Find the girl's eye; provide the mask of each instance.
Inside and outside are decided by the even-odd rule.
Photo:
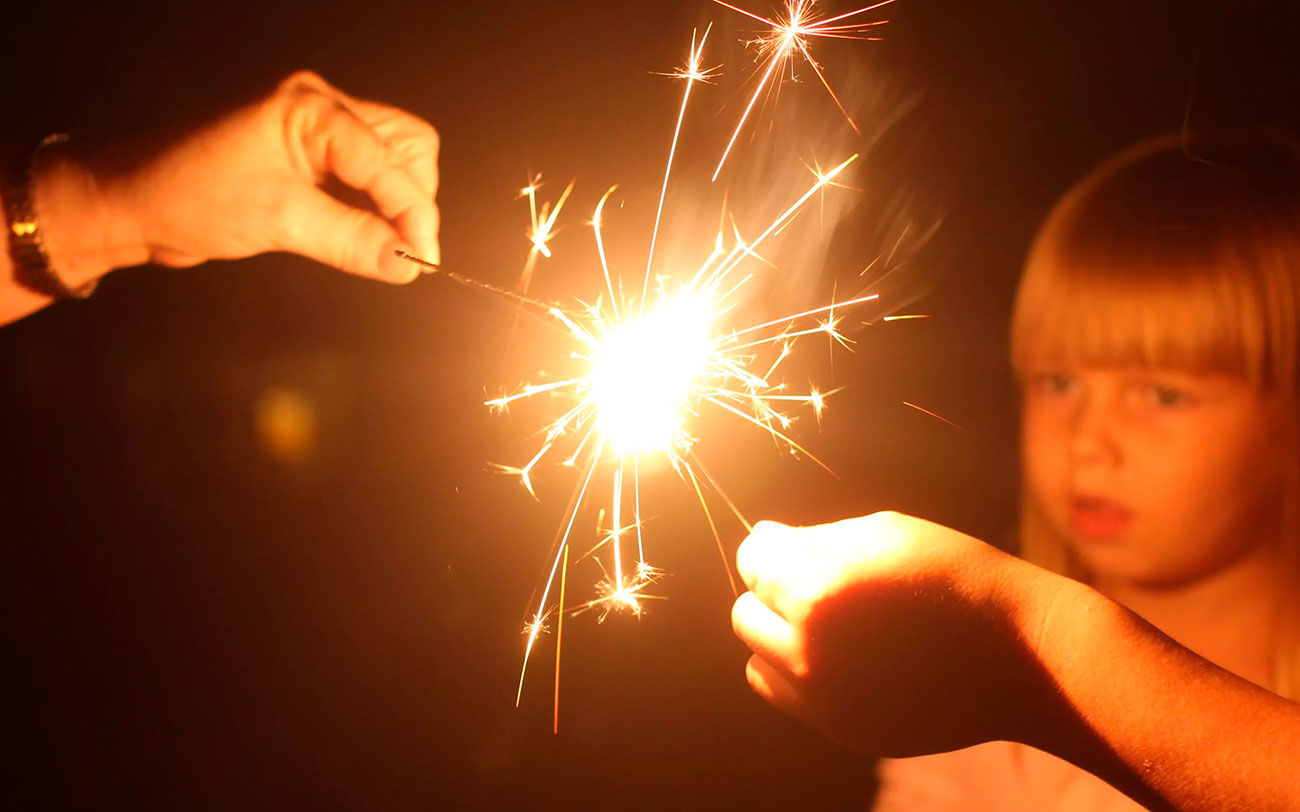
[[[1077,385],[1077,379],[1073,375],[1063,372],[1048,372],[1036,375],[1034,382],[1038,388],[1045,393],[1057,395],[1066,394],[1074,390]]]
[[[1158,384],[1152,384],[1147,387],[1147,396],[1150,402],[1161,407],[1170,408],[1190,405],[1191,397],[1187,392],[1170,386]]]

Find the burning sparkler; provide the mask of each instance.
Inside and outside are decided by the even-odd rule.
[[[826,397],[815,389],[795,394],[776,376],[799,338],[820,334],[845,343],[836,313],[878,298],[871,295],[834,303],[741,329],[727,329],[722,322],[754,275],[744,270],[766,240],[795,218],[805,203],[846,170],[856,155],[818,177],[798,199],[751,241],[739,240],[727,249],[720,234],[711,255],[686,282],[669,290],[670,280],[659,278],[653,302],[617,302],[600,238],[601,207],[592,218],[610,299],[572,312],[553,306],[548,314],[567,330],[583,370],[577,377],[528,386],[486,402],[501,411],[518,401],[544,394],[563,397],[569,405],[546,429],[541,446],[527,464],[506,468],[533,494],[532,475],[539,464],[553,456],[580,470],[580,485],[564,519],[553,562],[527,630],[527,642],[517,701],[521,695],[528,660],[548,618],[566,612],[564,604],[551,602],[558,577],[563,582],[577,516],[588,501],[596,472],[605,470],[612,478],[608,513],[612,521],[588,556],[606,550],[611,563],[603,593],[580,608],[639,612],[645,589],[653,582],[657,571],[646,562],[639,481],[640,464],[648,457],[662,454],[697,494],[721,550],[722,544],[706,496],[706,489],[720,495],[743,525],[750,526],[694,454],[690,421],[709,405],[759,428],[791,450],[813,457],[787,433],[794,419],[782,409],[803,404],[819,417]]]
[[[525,297],[538,257],[548,257],[559,216],[575,187],[571,182],[553,203],[538,203],[538,177],[520,192],[529,202],[531,247],[515,300],[539,310],[566,334],[578,372],[558,380],[527,384],[485,402],[493,410],[506,411],[517,403],[541,396],[564,405],[543,430],[541,444],[525,464],[497,468],[518,478],[524,489],[536,498],[533,476],[544,462],[555,461],[578,470],[578,484],[561,521],[545,580],[534,596],[516,698],[518,705],[537,640],[553,618],[556,624],[556,696],[558,721],[559,665],[564,617],[584,611],[640,613],[660,572],[647,561],[640,478],[644,462],[662,458],[694,492],[707,519],[733,589],[737,590],[709,497],[718,498],[744,527],[750,524],[696,455],[693,422],[707,410],[718,411],[748,424],[793,453],[817,460],[791,436],[795,409],[820,419],[829,393],[791,390],[780,377],[797,343],[820,335],[847,347],[841,321],[845,311],[879,298],[874,294],[849,298],[749,326],[732,326],[767,243],[789,226],[812,198],[840,185],[856,154],[825,171],[812,168],[812,182],[754,236],[746,239],[737,225],[719,229],[705,260],[688,273],[673,277],[655,272],[655,252],[683,125],[694,86],[714,79],[718,68],[705,68],[703,56],[711,28],[693,34],[687,64],[669,75],[686,82],[662,181],[641,284],[629,288],[641,295],[625,295],[620,276],[610,270],[603,232],[605,209],[616,189],[611,188],[600,198],[590,221],[604,282],[603,292],[593,303],[569,307]],[[845,110],[808,50],[808,37],[859,37],[881,22],[849,21],[892,0],[833,17],[817,18],[811,0],[787,0],[787,19],[776,23],[718,0],[720,4],[773,26],[773,33],[758,42],[769,63],[723,155],[720,170],[755,104],[775,75],[796,53],[808,61],[841,110]],[[568,573],[572,562],[591,557],[606,573],[594,598],[570,603]],[[587,550],[573,550],[579,515],[599,505],[596,542]]]
[[[834,303],[741,329],[729,329],[724,323],[755,274],[747,269],[769,238],[786,227],[810,199],[833,184],[856,159],[855,155],[815,177],[809,187],[753,239],[718,232],[710,256],[683,282],[653,274],[655,249],[682,128],[694,84],[710,80],[716,70],[703,68],[703,55],[710,29],[693,35],[688,64],[673,75],[686,83],[665,169],[639,299],[625,299],[607,260],[602,228],[605,208],[614,188],[601,197],[590,221],[604,279],[604,295],[591,305],[572,310],[552,306],[547,313],[569,333],[581,371],[575,376],[542,384],[525,384],[520,390],[486,401],[489,407],[503,411],[516,402],[544,394],[562,399],[566,406],[546,428],[540,447],[523,466],[499,466],[535,495],[532,478],[537,467],[552,456],[579,470],[578,487],[562,522],[549,571],[526,629],[527,640],[516,700],[520,700],[530,658],[549,617],[563,618],[570,553],[577,517],[591,498],[596,474],[610,476],[608,505],[601,512],[611,520],[586,556],[604,555],[609,565],[598,595],[575,608],[640,612],[647,590],[659,572],[646,561],[640,482],[641,463],[661,454],[697,495],[721,553],[724,547],[705,492],[716,493],[744,526],[750,525],[695,455],[691,423],[706,407],[721,410],[763,431],[790,450],[811,457],[788,433],[793,420],[786,409],[803,406],[820,419],[826,396],[815,389],[792,393],[778,376],[798,339],[819,334],[845,344],[837,313],[877,298],[874,294]],[[573,188],[570,184],[552,211],[539,215],[529,186],[534,238],[530,263],[544,248],[556,215]],[[836,26],[837,17],[809,32],[830,37],[862,26]],[[795,6],[799,26],[806,26],[807,3]],[[799,33],[788,46],[808,52]]]

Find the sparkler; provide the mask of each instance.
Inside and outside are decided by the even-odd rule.
[[[609,526],[586,556],[607,550],[611,566],[599,595],[578,608],[640,612],[645,593],[658,573],[645,559],[639,468],[647,457],[662,455],[696,493],[721,551],[722,544],[705,491],[717,492],[742,524],[750,525],[696,456],[689,423],[706,407],[717,408],[765,432],[791,451],[816,459],[787,433],[794,420],[782,410],[802,404],[820,418],[827,396],[816,389],[795,393],[776,377],[799,339],[817,334],[848,345],[839,327],[842,311],[879,298],[874,294],[841,301],[740,329],[726,329],[722,323],[754,276],[744,268],[764,243],[797,216],[804,204],[852,165],[856,155],[817,177],[805,192],[751,241],[737,239],[729,249],[720,233],[710,256],[686,282],[670,290],[670,280],[659,277],[654,302],[638,309],[640,302],[617,304],[600,233],[604,197],[591,220],[610,298],[571,312],[554,306],[547,313],[567,330],[573,344],[573,356],[584,368],[577,376],[541,384],[527,384],[517,391],[486,401],[489,407],[503,411],[516,402],[544,394],[562,397],[570,405],[546,428],[540,448],[524,466],[498,466],[515,477],[535,497],[532,476],[538,465],[553,456],[580,471],[578,489],[567,511],[548,575],[527,630],[527,644],[516,700],[520,701],[528,661],[549,617],[568,610],[551,600],[557,577],[563,584],[577,516],[589,499],[597,471],[610,474]]]
[[[537,309],[566,335],[578,371],[559,380],[530,384],[485,401],[490,409],[507,412],[514,404],[542,396],[563,406],[543,429],[540,446],[523,465],[496,465],[536,498],[533,476],[544,462],[555,461],[577,470],[577,485],[559,526],[545,579],[533,600],[516,698],[520,702],[530,660],[549,619],[556,619],[556,723],[558,728],[559,665],[564,616],[595,610],[602,620],[613,610],[640,614],[661,571],[647,562],[641,484],[642,464],[662,458],[697,497],[735,593],[736,587],[709,495],[714,495],[747,530],[751,525],[696,454],[695,422],[706,411],[720,412],[747,424],[790,452],[820,462],[792,437],[793,409],[811,413],[819,422],[830,392],[793,390],[780,378],[788,359],[803,340],[818,335],[847,348],[851,343],[840,327],[845,311],[878,299],[878,294],[856,296],[748,326],[731,326],[757,273],[750,266],[766,262],[760,252],[771,239],[789,226],[812,198],[834,187],[858,157],[854,154],[827,171],[812,168],[813,181],[753,237],[746,239],[737,225],[719,229],[703,262],[676,278],[654,272],[661,222],[693,86],[713,80],[719,69],[704,67],[703,54],[712,27],[693,34],[687,64],[668,75],[686,82],[659,193],[655,217],[638,296],[625,296],[621,276],[611,271],[603,231],[606,206],[617,188],[604,192],[589,221],[605,286],[593,303],[567,307],[526,296],[538,257],[551,257],[549,242],[575,186],[570,182],[553,204],[538,202],[539,178],[534,178],[519,194],[529,200],[531,246],[518,291],[507,294],[524,306]],[[811,0],[787,0],[787,19],[776,23],[718,0],[721,5],[773,26],[773,33],[758,42],[768,61],[759,84],[718,165],[719,172],[755,104],[781,67],[797,52],[807,60],[843,112],[844,108],[809,51],[807,37],[859,38],[880,22],[849,21],[892,0],[833,17],[816,17]],[[570,564],[593,557],[605,573],[594,598],[568,603]],[[599,503],[596,542],[585,552],[574,548],[579,516]]]
[[[672,75],[686,82],[663,177],[639,298],[623,299],[607,258],[603,233],[605,207],[615,189],[604,193],[590,220],[604,281],[604,295],[594,303],[577,309],[550,307],[547,314],[567,330],[580,373],[560,380],[526,386],[486,402],[491,409],[506,410],[516,402],[545,394],[567,404],[545,429],[541,445],[524,465],[497,467],[518,477],[523,487],[535,497],[532,478],[538,466],[553,456],[579,471],[579,483],[560,526],[550,567],[526,630],[525,652],[516,697],[518,705],[532,654],[549,617],[559,617],[556,647],[560,648],[570,554],[577,517],[592,497],[596,475],[609,476],[608,525],[598,527],[598,542],[582,556],[604,555],[609,565],[596,597],[576,605],[573,611],[628,611],[639,614],[659,571],[646,561],[640,473],[643,461],[661,454],[695,493],[704,512],[735,592],[735,585],[706,491],[717,494],[746,529],[750,524],[695,455],[691,423],[706,407],[722,411],[764,432],[792,452],[816,459],[788,433],[794,419],[785,410],[805,406],[820,420],[827,396],[816,389],[794,393],[777,377],[799,339],[819,334],[848,346],[839,324],[844,310],[877,299],[876,295],[856,297],[740,329],[728,329],[724,323],[755,274],[746,267],[756,259],[765,242],[795,219],[806,202],[835,182],[858,157],[853,155],[828,171],[816,171],[813,183],[755,237],[747,241],[734,229],[730,242],[721,230],[707,259],[682,283],[653,273],[656,246],[682,128],[694,85],[712,79],[717,68],[704,68],[703,53],[711,29],[693,35],[687,64]],[[545,240],[573,187],[567,187],[553,210],[537,214],[532,184],[528,189],[534,237],[528,269],[539,253],[546,254]],[[834,25],[839,16],[809,31],[823,37],[859,30],[862,26]],[[807,54],[802,33],[791,37],[776,61],[794,47]],[[809,4],[801,2],[793,8],[799,25],[804,27]],[[557,581],[562,597],[552,603]]]

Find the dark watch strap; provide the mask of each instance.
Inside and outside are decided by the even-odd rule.
[[[13,263],[16,280],[25,287],[56,299],[88,297],[95,290],[97,279],[76,288],[69,287],[52,269],[41,232],[32,196],[32,182],[34,171],[42,152],[47,148],[69,141],[66,134],[54,134],[45,137],[36,145],[25,162],[17,162],[6,172],[4,193],[9,253]]]

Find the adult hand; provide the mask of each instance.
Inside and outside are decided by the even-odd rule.
[[[166,145],[125,162],[100,150],[53,152],[38,183],[37,202],[53,266],[73,284],[121,265],[149,261],[177,268],[213,259],[234,259],[269,251],[295,252],[355,274],[395,282],[411,281],[418,273],[416,266],[393,255],[400,248],[438,263],[437,134],[429,124],[396,108],[347,96],[313,73],[299,72],[286,79],[268,96]],[[331,184],[346,186],[369,197],[379,214],[346,203],[324,190]]]
[[[1059,576],[1040,571],[977,540],[932,523],[894,513],[883,513],[814,527],[800,528],[761,522],[738,550],[738,569],[750,591],[740,596],[733,607],[733,628],[754,653],[746,667],[750,685],[773,705],[804,719],[838,741],[871,754],[897,757],[952,750],[988,740],[1022,738],[1018,721],[1051,688],[1036,660],[1034,639]]]

